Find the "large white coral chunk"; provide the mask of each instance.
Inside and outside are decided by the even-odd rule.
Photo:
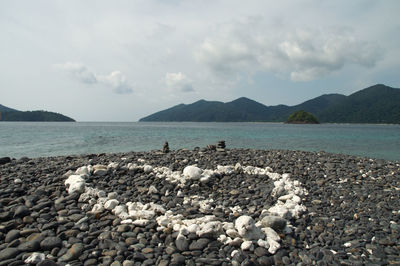
[[[200,179],[203,172],[203,170],[193,165],[185,167],[184,172],[183,170],[183,175],[189,179],[197,180]]]
[[[69,185],[68,189],[68,193],[70,194],[75,192],[79,193],[83,193],[85,189],[85,182],[84,178],[80,175],[70,175],[68,179],[65,181],[65,185]]]
[[[239,235],[242,237],[246,240],[255,240],[262,239],[265,237],[263,232],[255,225],[255,222],[252,217],[244,215],[236,219],[235,223],[235,227]]]

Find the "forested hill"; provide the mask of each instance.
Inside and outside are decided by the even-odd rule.
[[[181,104],[153,114],[143,118],[139,121],[183,121],[206,122],[283,122],[287,120],[290,114],[299,110],[303,110],[312,114],[317,117],[320,122],[327,123],[387,123],[400,124],[400,89],[389,87],[381,84],[377,84],[347,96],[339,94],[326,94],[315,98],[294,106],[281,105],[271,106],[266,106],[253,100],[243,97],[227,103],[201,100],[191,104]]]
[[[53,112],[43,111],[20,111],[4,106],[0,104],[0,121],[33,121],[64,122],[74,122],[75,120],[71,118],[61,114]]]
[[[0,112],[6,112],[17,111],[17,110],[10,108],[0,104]]]

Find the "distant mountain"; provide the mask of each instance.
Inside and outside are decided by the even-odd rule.
[[[400,89],[390,87],[380,84],[367,88],[352,94],[328,108],[323,112],[317,115],[321,121],[328,122],[357,123],[393,123],[400,124]]]
[[[74,122],[75,120],[71,118],[61,114],[52,112],[44,111],[20,111],[1,105],[0,106],[0,121],[43,121],[56,122],[54,121],[63,122]]]
[[[326,94],[315,98],[294,106],[279,105],[275,106],[266,106],[253,100],[243,97],[227,103],[201,100],[191,104],[181,104],[145,117],[138,121],[183,121],[206,122],[283,122],[287,120],[290,114],[300,110],[303,110],[312,114],[321,122],[340,123],[393,123],[400,124],[400,89],[393,88],[380,84],[378,84],[359,91],[348,96],[337,94]]]
[[[17,111],[17,110],[10,108],[0,104],[0,112],[4,112]]]

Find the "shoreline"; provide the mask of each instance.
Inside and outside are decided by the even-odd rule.
[[[3,155],[5,156],[0,156],[0,158],[10,158],[10,160],[14,162],[22,160],[41,159],[52,159],[76,157],[81,157],[108,156],[122,156],[127,155],[132,153],[141,154],[152,153],[157,155],[162,154],[162,150],[158,149],[154,149],[152,150],[124,151],[125,152],[103,152],[93,153],[69,154],[51,155],[45,156],[41,155],[37,156],[22,156],[18,158],[11,156]],[[262,152],[271,152],[275,153],[283,152],[283,153],[287,152],[302,153],[306,156],[309,155],[316,155],[323,154],[327,156],[332,155],[330,156],[349,157],[355,159],[366,160],[383,161],[393,163],[400,163],[400,160],[396,160],[380,158],[351,154],[338,153],[321,150],[320,151],[304,150],[280,149],[268,149],[246,148],[235,148],[228,148],[227,151],[248,151],[250,150]],[[207,148],[193,147],[195,148],[180,148],[171,151],[174,152],[185,152],[189,151],[202,152],[207,152]]]
[[[67,263],[105,264],[117,263],[131,265],[135,262],[156,265],[177,265],[181,263],[196,263],[200,265],[224,265],[253,263],[260,265],[285,263],[295,265],[301,261],[305,266],[314,262],[320,265],[343,264],[347,265],[372,263],[381,264],[399,263],[400,239],[399,211],[400,207],[400,166],[399,162],[328,153],[278,150],[229,149],[224,152],[193,150],[174,150],[166,155],[158,151],[58,156],[54,157],[22,158],[0,166],[0,260],[3,265],[25,261],[34,252],[42,254],[48,259],[63,265]],[[280,201],[270,193],[274,187],[272,176],[253,169],[269,169],[279,178],[288,173],[293,182],[297,181],[308,193],[299,195],[301,204],[307,209],[297,217],[283,216],[292,232],[279,232],[279,248],[274,252],[255,240],[249,242],[241,235],[242,243],[221,242],[216,235],[205,235],[201,237],[189,233],[181,236],[172,228],[158,231],[157,217],[163,217],[159,213],[145,225],[120,223],[124,220],[107,208],[94,216],[87,208],[94,202],[79,201],[79,195],[69,194],[64,183],[70,175],[83,166],[109,165],[114,162],[114,167],[103,167],[103,175],[92,173],[85,178],[86,186],[104,191],[123,204],[129,201],[158,204],[175,214],[192,220],[214,214],[216,221],[234,223],[240,216],[250,216],[256,222],[261,222],[266,211]],[[180,173],[189,165],[196,165],[201,169],[214,169],[209,181],[190,180],[182,186],[157,176],[156,167],[164,167]],[[231,172],[217,172],[218,167],[237,164],[244,166]],[[245,166],[252,166],[254,174],[247,172]],[[74,255],[75,250],[83,247],[80,256]],[[50,238],[57,242],[54,247],[48,244]],[[250,246],[241,247],[244,242]],[[185,202],[185,196],[191,200]]]

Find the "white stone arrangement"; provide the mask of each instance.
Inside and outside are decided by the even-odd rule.
[[[239,163],[235,165],[219,166],[214,170],[200,168],[195,165],[190,165],[184,168],[183,172],[179,171],[173,171],[166,167],[154,167],[145,163],[144,159],[139,159],[137,164],[130,163],[122,166],[113,162],[108,165],[89,165],[78,168],[75,173],[67,172],[65,183],[68,193],[80,193],[79,202],[85,203],[82,207],[85,211],[95,213],[109,211],[122,219],[121,224],[132,224],[136,226],[145,226],[151,221],[156,221],[158,225],[157,230],[162,231],[177,232],[175,243],[178,248],[187,243],[187,236],[194,233],[199,237],[214,237],[223,243],[239,247],[243,250],[253,250],[258,246],[268,249],[269,253],[274,254],[280,247],[280,238],[277,232],[284,233],[290,233],[292,227],[288,221],[292,217],[296,218],[307,210],[301,203],[301,196],[307,195],[307,191],[301,186],[300,182],[291,178],[289,174],[283,174],[273,173],[271,168],[261,168],[250,166],[243,167]],[[267,210],[263,210],[257,222],[251,217],[246,215],[239,216],[242,211],[239,205],[227,208],[220,205],[216,207],[238,214],[238,218],[233,222],[222,222],[213,215],[207,215],[194,219],[186,219],[180,214],[175,214],[161,205],[152,202],[144,204],[139,202],[129,202],[125,204],[119,204],[117,192],[112,192],[107,195],[104,191],[91,187],[85,183],[85,178],[91,175],[100,177],[107,174],[108,169],[114,169],[118,167],[124,167],[131,170],[141,169],[147,174],[153,173],[158,178],[163,178],[181,188],[185,187],[188,180],[192,180],[204,183],[212,182],[215,175],[220,174],[229,175],[238,170],[250,175],[264,176],[274,181],[274,187],[271,196],[277,200],[275,204]],[[203,213],[210,210],[213,199],[195,195],[185,196],[180,189],[176,196],[184,198],[184,203],[196,207]],[[149,186],[147,194],[159,193],[154,186]],[[232,258],[239,250],[234,250],[231,254]],[[164,196],[168,196],[170,192],[166,191]]]

